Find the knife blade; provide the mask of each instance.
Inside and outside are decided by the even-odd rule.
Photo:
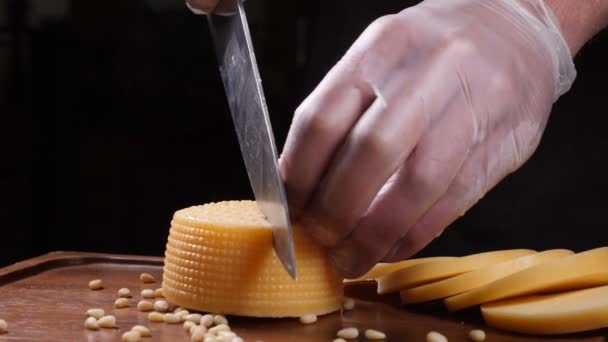
[[[259,208],[271,224],[274,250],[287,271],[294,280],[297,276],[291,221],[289,215],[284,186],[278,170],[277,151],[252,43],[245,11],[242,0],[222,0],[217,8],[229,8],[235,10],[220,14],[209,14],[207,18],[214,43],[222,79],[249,179]]]

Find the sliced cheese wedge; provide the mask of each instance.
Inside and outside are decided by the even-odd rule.
[[[577,289],[608,284],[608,247],[603,247],[565,257],[532,267],[466,292],[445,299],[445,303],[449,311],[454,311],[497,300],[532,294],[553,292]]]
[[[548,295],[540,295],[510,299],[482,305],[481,309],[484,319],[488,325],[513,332],[533,334],[561,334],[588,331],[608,327],[608,286],[592,288]]]
[[[440,299],[468,291],[509,275],[533,266],[574,254],[572,251],[560,249],[546,251],[523,256],[518,258],[498,263],[458,275],[450,278],[413,288],[401,290],[400,295],[403,304],[417,303]]]
[[[418,286],[444,279],[500,262],[535,253],[536,251],[524,249],[517,249],[515,250],[508,250],[488,252],[471,255],[454,259],[433,261],[405,268],[385,275],[378,278],[378,293],[382,294],[394,292],[404,289]]]
[[[174,216],[166,249],[163,279],[163,292],[167,300],[182,307],[206,312],[263,317],[298,317],[307,314],[321,315],[338,310],[342,306],[343,294],[342,278],[337,275],[328,260],[325,250],[306,236],[298,225],[294,223],[294,236],[298,274],[297,281],[291,279],[273,250],[271,226],[253,201],[231,201],[203,205],[177,211]]]
[[[458,258],[456,257],[430,257],[426,258],[420,258],[404,260],[399,262],[391,263],[379,263],[377,264],[365,274],[363,276],[353,279],[345,279],[345,282],[354,282],[359,281],[372,280],[407,267],[409,267],[433,261],[440,261],[453,260]]]

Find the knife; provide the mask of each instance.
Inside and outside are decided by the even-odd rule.
[[[209,14],[207,17],[219,64],[220,72],[248,175],[258,207],[271,224],[274,250],[288,273],[293,279],[297,278],[295,255],[291,223],[289,215],[284,186],[278,170],[276,146],[265,99],[242,0],[221,0],[216,8],[223,8],[222,14]]]

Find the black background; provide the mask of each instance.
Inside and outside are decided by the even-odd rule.
[[[52,250],[73,250],[162,255],[172,213],[177,209],[204,202],[252,197],[229,114],[204,18],[190,14],[179,0],[0,0],[0,120],[0,266]],[[557,102],[539,150],[525,166],[503,182],[421,254],[462,254],[502,248],[528,247],[541,249],[558,247],[582,250],[607,244],[608,143],[607,124],[608,33],[604,32],[584,48],[575,60],[579,74],[572,90]],[[380,15],[394,13],[416,2],[410,1],[302,1],[252,0],[247,3],[252,31],[277,142],[282,147],[294,110],[367,25]]]

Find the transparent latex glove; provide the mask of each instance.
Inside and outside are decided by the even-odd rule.
[[[186,0],[186,5],[193,13],[201,15],[206,14],[213,13],[222,15],[223,14],[230,14],[235,12],[237,7],[237,0]]]
[[[280,162],[281,171],[286,185],[292,212],[308,223],[311,235],[326,246],[337,270],[347,277],[359,276],[378,261],[397,261],[411,256],[440,234],[446,226],[464,213],[504,177],[522,165],[537,147],[554,101],[569,88],[576,74],[570,53],[554,17],[542,0],[427,0],[419,5],[379,19],[371,24],[307,99],[297,109]]]

